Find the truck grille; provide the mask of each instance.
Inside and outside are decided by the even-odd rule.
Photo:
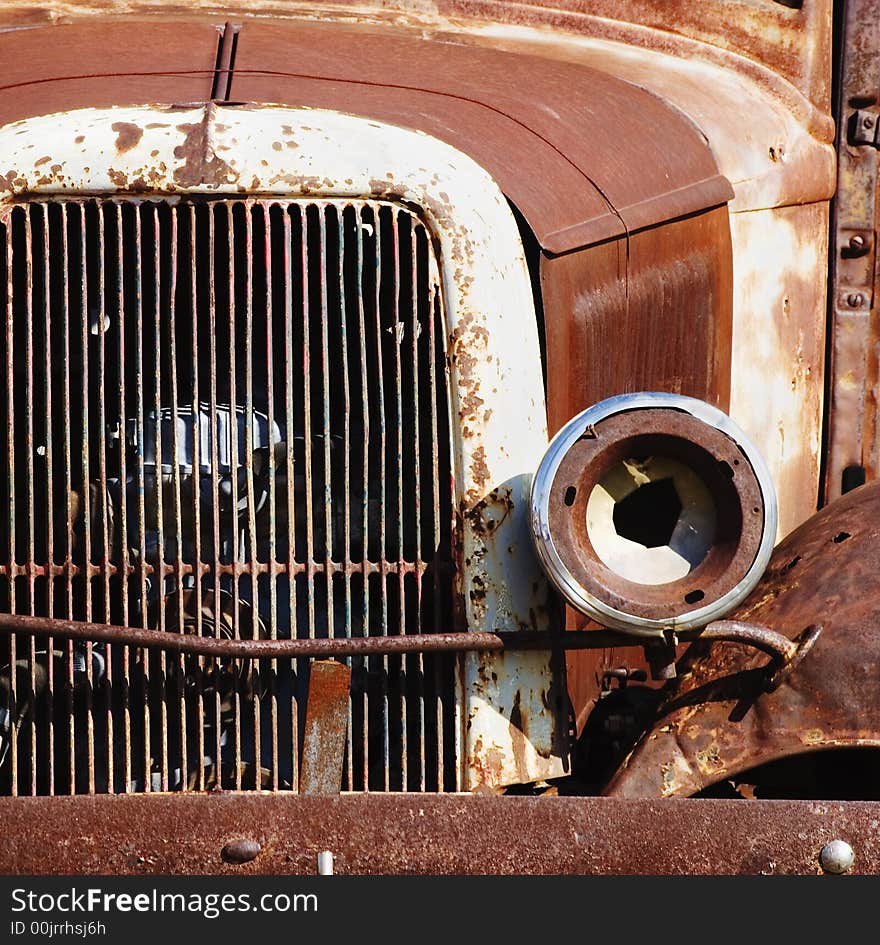
[[[31,201],[9,207],[0,221],[5,246],[0,275],[7,288],[1,362],[5,371],[0,439],[0,609],[8,612],[236,638],[335,637],[426,633],[453,628],[453,502],[445,350],[437,263],[429,233],[414,212],[388,202],[359,200],[106,199]],[[0,786],[7,795],[233,789],[297,790],[309,670],[308,660],[240,662],[22,635],[0,638]],[[450,656],[418,655],[353,658],[343,790],[455,790],[459,784],[454,661]]]

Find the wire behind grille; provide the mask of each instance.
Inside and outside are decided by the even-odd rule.
[[[428,231],[410,210],[379,201],[153,201],[72,199],[16,205],[5,216],[5,255],[0,264],[7,293],[2,355],[6,378],[0,446],[0,607],[10,612],[120,623],[168,631],[240,637],[325,637],[429,632],[453,628],[452,483],[444,342],[436,260]],[[308,680],[308,661],[250,665],[19,636],[0,654],[2,786],[12,794],[238,788],[295,789]],[[458,784],[453,661],[448,657],[419,656],[354,659],[344,789],[455,790]]]

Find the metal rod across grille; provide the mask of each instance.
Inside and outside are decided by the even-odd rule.
[[[0,610],[234,639],[334,638],[438,632],[453,622],[453,502],[446,366],[438,268],[429,233],[414,212],[382,201],[107,199],[32,201],[11,206],[0,219],[6,328],[0,334],[5,377],[0,459]],[[295,790],[310,665],[308,659],[253,661],[151,650],[114,643],[13,635],[0,645],[0,791],[15,794],[234,789]],[[344,790],[454,790],[459,785],[453,656],[416,654],[353,657]]]

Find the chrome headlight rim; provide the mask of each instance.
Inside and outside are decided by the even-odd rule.
[[[552,439],[533,478],[530,500],[531,533],[538,557],[554,585],[571,605],[602,625],[636,637],[663,639],[669,632],[698,628],[724,616],[744,600],[755,586],[766,568],[774,547],[778,520],[776,493],[769,469],[754,443],[730,417],[718,408],[696,398],[661,392],[641,392],[614,396],[596,404],[571,419]],[[689,415],[729,438],[747,458],[764,502],[761,540],[751,564],[744,576],[725,593],[707,604],[671,618],[652,618],[632,615],[613,606],[593,593],[576,579],[559,554],[550,527],[551,490],[559,467],[571,448],[583,435],[587,428],[617,414],[655,408],[675,410]]]

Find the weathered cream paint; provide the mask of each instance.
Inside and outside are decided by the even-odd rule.
[[[152,107],[88,109],[28,119],[0,128],[0,201],[28,194],[249,194],[320,197],[382,197],[415,205],[438,242],[447,331],[455,472],[462,531],[461,591],[468,628],[483,630],[547,629],[550,622],[547,582],[533,552],[528,530],[528,494],[533,471],[547,446],[546,415],[538,337],[530,282],[515,221],[496,182],[468,156],[425,134],[330,111],[273,107],[225,107],[212,104],[204,107]],[[561,680],[551,670],[547,653],[469,656],[462,660],[463,787],[493,791],[507,784],[557,776],[564,771],[563,720],[554,715]]]
[[[779,537],[783,537],[815,511],[817,505],[824,383],[828,204],[815,204],[730,215],[734,249],[734,317],[731,415],[758,445],[770,468],[779,498]]]

